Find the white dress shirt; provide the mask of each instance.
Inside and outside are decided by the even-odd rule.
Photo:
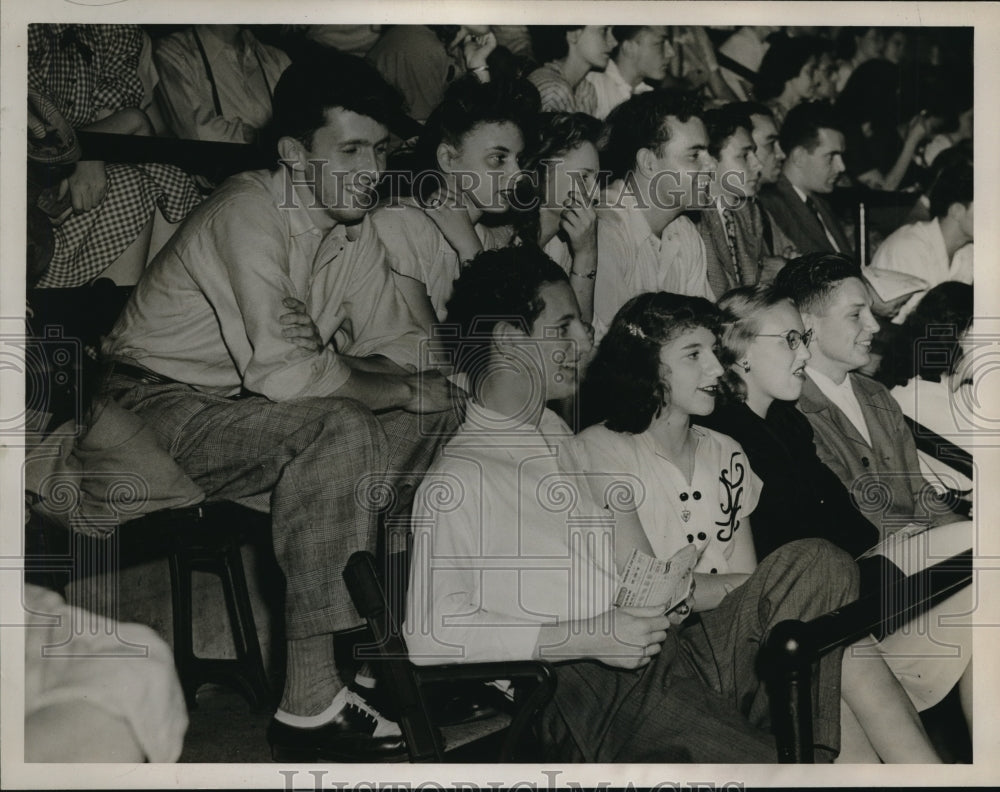
[[[924,279],[931,288],[947,280],[973,284],[972,256],[974,247],[971,243],[959,249],[950,262],[939,220],[935,218],[926,222],[918,222],[900,227],[886,238],[876,250],[872,260],[872,267],[906,273]],[[919,292],[911,297],[892,321],[900,325],[906,317],[916,306],[925,292]]]
[[[595,284],[594,313],[595,332],[599,338],[606,332],[615,314],[629,298],[645,292],[664,291],[716,299],[708,283],[706,252],[700,233],[691,221],[682,215],[670,222],[659,236],[655,235],[637,205],[634,195],[623,190],[623,182],[616,182],[609,189],[605,200],[606,206],[598,211],[598,265]]]
[[[604,71],[589,71],[584,79],[592,84],[596,92],[597,101],[595,114],[598,119],[604,120],[613,109],[626,101],[632,96],[654,90],[651,86],[642,81],[634,86],[630,85],[622,76],[614,60],[610,59]]]
[[[427,474],[416,496],[413,513],[413,545],[406,619],[403,629],[411,659],[415,664],[524,660],[533,658],[542,626],[595,617],[611,610],[617,582],[612,541],[613,518],[595,504],[580,466],[565,442],[573,433],[559,417],[546,409],[538,427],[505,417],[470,401],[466,421]]]

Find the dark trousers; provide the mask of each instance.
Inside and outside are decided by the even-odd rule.
[[[670,632],[661,652],[649,665],[638,671],[617,670],[594,662],[576,662],[558,666],[556,696],[543,715],[543,738],[552,752],[564,761],[625,762],[776,763],[776,745],[770,733],[769,700],[757,669],[758,651],[770,628],[785,619],[811,619],[857,598],[858,568],[849,556],[823,539],[805,539],[785,545],[767,557],[745,584],[729,594],[715,610],[701,613],[699,622]],[[840,652],[831,652],[820,661],[813,675],[814,736],[818,759],[833,759],[840,750]]]

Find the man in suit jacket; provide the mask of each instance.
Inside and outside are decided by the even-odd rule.
[[[808,102],[796,106],[787,115],[780,133],[781,146],[787,155],[782,174],[776,183],[761,190],[760,200],[783,232],[790,238],[800,253],[819,252],[853,254],[853,246],[840,222],[823,196],[831,193],[839,176],[845,169],[843,157],[845,146],[844,137],[832,108],[824,103]]]
[[[812,423],[818,457],[839,476],[856,501],[859,509],[886,536],[913,522],[937,525],[961,520],[947,508],[921,476],[915,443],[898,406],[883,385],[853,372],[869,362],[871,341],[879,326],[871,311],[871,297],[856,264],[844,255],[815,253],[790,262],[776,277],[775,288],[793,300],[800,310],[807,332],[812,332],[811,357],[806,367],[807,379],[797,406]]]
[[[706,249],[706,267],[708,282],[717,299],[732,288],[770,280],[786,260],[773,254],[774,238],[771,222],[757,200],[758,189],[763,181],[764,162],[759,155],[760,148],[753,137],[753,123],[745,109],[755,107],[750,103],[731,103],[720,108],[706,111],[704,120],[708,136],[708,152],[719,161],[710,188],[712,204],[698,213],[698,226]]]

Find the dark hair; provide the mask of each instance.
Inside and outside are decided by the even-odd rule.
[[[950,167],[943,168],[939,171],[929,191],[930,213],[933,218],[944,218],[953,204],[960,203],[967,208],[974,198],[974,170],[971,162],[961,160]]]
[[[719,299],[718,306],[721,312],[719,360],[725,369],[720,381],[720,397],[728,403],[745,401],[746,395],[746,385],[741,376],[732,369],[733,365],[745,355],[750,344],[760,331],[760,319],[763,312],[779,304],[786,303],[794,306],[789,297],[778,292],[772,284],[760,284],[753,286],[742,286],[730,290]]]
[[[619,432],[642,433],[670,402],[670,392],[661,375],[660,348],[687,330],[704,327],[714,333],[718,333],[719,311],[708,299],[663,292],[641,294],[627,301],[615,316],[588,369],[581,397],[587,424],[603,421],[609,429]]]
[[[899,330],[891,339],[875,377],[887,387],[903,385],[916,376],[931,382],[940,382],[943,375],[951,374],[961,356],[961,339],[973,320],[973,289],[971,285],[955,281],[945,281],[928,291],[904,321]]]
[[[587,113],[541,113],[537,118],[534,141],[530,141],[521,166],[535,176],[519,180],[515,187],[518,192],[517,206],[526,208],[515,216],[519,238],[529,241],[538,240],[538,209],[543,208],[546,195],[546,168],[542,167],[545,162],[569,153],[587,142],[599,148],[604,129],[603,123]]]
[[[638,151],[643,148],[657,149],[670,139],[667,117],[674,117],[682,123],[702,115],[702,103],[694,93],[672,90],[653,90],[632,97],[612,110],[607,119],[608,131],[606,144],[602,156],[602,167],[610,171],[612,179],[624,178],[633,169]]]
[[[790,38],[783,34],[776,34],[769,37],[771,43],[762,60],[754,82],[754,94],[757,100],[763,102],[781,95],[787,82],[799,75],[809,60],[817,55],[814,43],[807,37]]]
[[[836,102],[837,111],[844,120],[857,124],[871,122],[880,129],[895,125],[900,120],[901,74],[899,67],[890,61],[879,59],[873,59],[860,65],[853,71]]]
[[[724,106],[729,108],[734,112],[750,117],[753,115],[763,115],[774,119],[774,114],[771,108],[759,102],[749,101],[742,102],[733,102]]]
[[[447,49],[455,39],[458,33],[461,29],[461,25],[448,24],[436,25],[430,24],[426,26],[432,31]]]
[[[732,105],[726,105],[722,107],[706,111],[703,116],[708,138],[708,151],[711,156],[717,159],[729,138],[733,136],[738,129],[742,128],[752,135],[753,127],[750,117],[734,109]]]
[[[536,170],[547,159],[565,154],[588,142],[595,146],[599,145],[604,128],[603,122],[590,115],[579,111],[572,113],[540,113],[536,124],[534,141],[529,143],[529,148],[523,159],[523,167],[528,170]]]
[[[403,118],[403,100],[399,92],[386,81],[371,64],[359,58],[331,49],[310,50],[308,56],[296,60],[284,71],[275,88],[272,103],[272,117],[262,137],[275,146],[281,137],[292,137],[311,149],[313,134],[327,123],[326,112],[332,108],[341,108],[370,118],[392,129],[398,128]]]
[[[569,281],[565,271],[534,244],[525,244],[481,252],[465,267],[454,283],[452,295],[447,304],[446,326],[451,326],[451,336],[445,339],[454,352],[454,366],[457,371],[467,373],[474,391],[487,371],[493,330],[501,320],[519,326],[527,333],[546,305],[537,292],[544,284]]]
[[[619,26],[611,26],[612,34],[617,43],[612,52],[612,57],[616,59],[621,50],[621,45],[626,41],[630,41],[634,39],[644,30],[648,29],[649,26],[641,25],[623,25]]]
[[[842,121],[839,115],[831,105],[820,101],[810,101],[798,104],[788,112],[784,120],[779,134],[780,144],[785,153],[790,156],[794,148],[801,146],[811,153],[819,143],[819,133],[821,129],[832,129],[843,134],[844,130]]]
[[[840,282],[852,278],[862,279],[861,269],[854,260],[844,254],[813,252],[790,261],[778,273],[773,284],[775,292],[780,296],[790,298],[801,312],[817,313],[824,308],[826,300]]]
[[[525,80],[519,79],[481,83],[472,75],[466,75],[453,83],[446,92],[443,100],[427,119],[415,150],[415,166],[418,171],[439,171],[437,148],[443,141],[459,148],[464,137],[480,125],[495,123],[512,123],[520,129],[526,140],[530,138],[532,121],[540,109],[540,100],[537,89]],[[420,179],[421,198],[426,198],[437,185],[428,179]]]
[[[569,47],[566,35],[570,31],[582,29],[585,25],[566,26],[546,25],[529,26],[529,32],[536,60],[540,63],[561,59],[567,56]]]
[[[880,28],[873,26],[858,26],[854,27],[843,27],[838,33],[836,39],[836,46],[837,56],[841,59],[846,61],[853,59],[857,52],[857,39],[862,38],[870,30],[877,30]]]

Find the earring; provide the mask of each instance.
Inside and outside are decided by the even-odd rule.
[[[745,373],[749,373],[751,369],[749,362],[745,360],[745,361],[740,362],[740,365]]]

